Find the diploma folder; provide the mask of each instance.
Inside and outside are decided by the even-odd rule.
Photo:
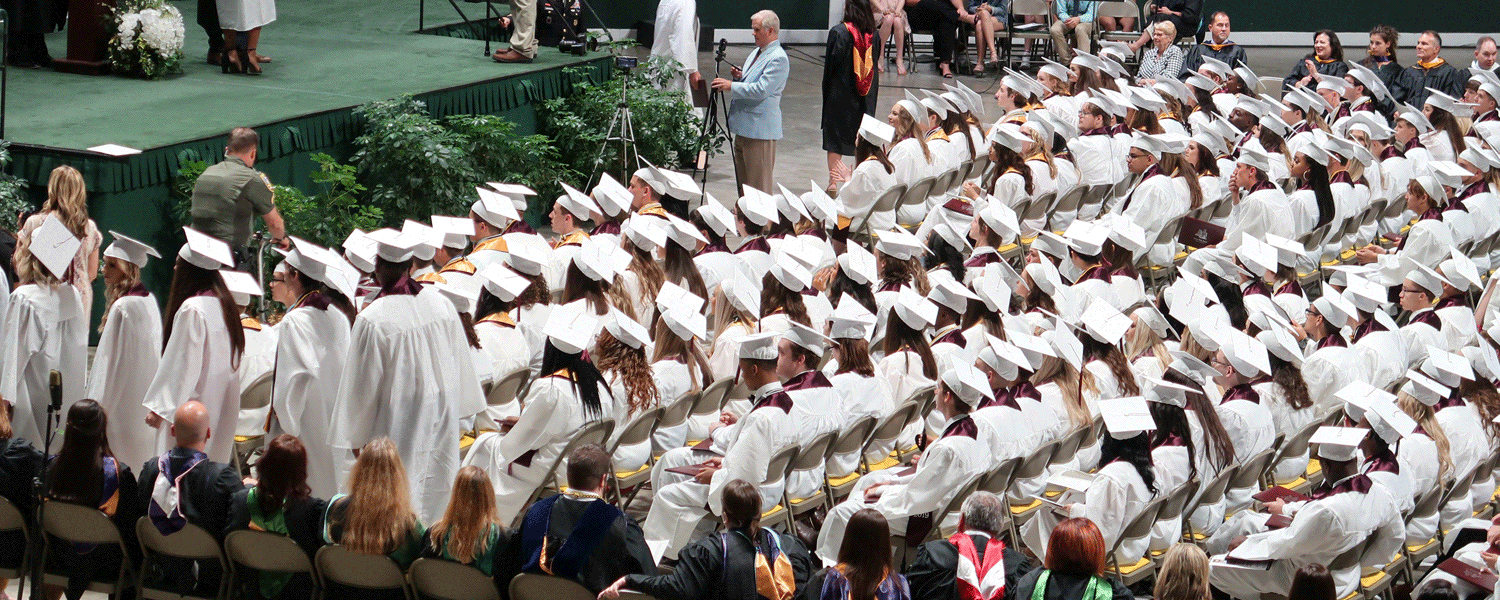
[[[1497,579],[1497,575],[1454,558],[1450,558],[1436,565],[1437,569],[1451,574],[1459,579],[1493,593]]]
[[[1194,248],[1202,248],[1220,243],[1224,238],[1226,231],[1224,227],[1190,217],[1185,217],[1177,241],[1185,247]]]
[[[1251,497],[1263,503],[1279,500],[1286,502],[1293,502],[1306,501],[1310,499],[1307,495],[1302,494],[1281,486],[1275,486],[1254,495]]]

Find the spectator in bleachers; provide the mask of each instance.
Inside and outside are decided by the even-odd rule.
[[[913,600],[947,600],[960,597],[959,588],[977,590],[984,598],[990,598],[995,590],[994,584],[1002,584],[1001,591],[1013,589],[1021,577],[1033,567],[1019,550],[1006,545],[999,537],[1006,531],[1005,514],[1010,508],[1003,498],[984,491],[976,491],[963,502],[957,533],[950,537],[929,542],[918,548],[916,556],[907,568],[906,573]],[[992,579],[987,573],[996,568],[1003,569],[1004,578]],[[971,564],[961,569],[960,563]]]
[[[1358,62],[1375,72],[1389,91],[1394,102],[1405,103],[1415,92],[1421,81],[1415,81],[1410,72],[1399,64],[1397,53],[1399,34],[1393,27],[1386,25],[1377,25],[1370,30],[1367,57]]]
[[[1249,61],[1244,48],[1228,39],[1231,32],[1231,20],[1228,14],[1219,10],[1211,15],[1208,26],[1209,38],[1191,49],[1184,58],[1180,77],[1186,79],[1189,74],[1196,73],[1203,63],[1203,57],[1209,57],[1230,65],[1235,65]]]
[[[939,71],[946,78],[953,78],[951,67],[957,43],[957,30],[960,20],[972,20],[972,16],[962,4],[962,0],[905,0],[907,18],[912,29],[933,32],[933,47]]]
[[[1442,45],[1441,35],[1437,31],[1427,30],[1420,35],[1416,47],[1417,61],[1414,65],[1407,67],[1406,71],[1416,83],[1405,103],[1420,107],[1428,97],[1427,88],[1435,89],[1453,97],[1461,97],[1464,92],[1464,72],[1448,63],[1440,56]]]
[[[881,513],[873,509],[865,509],[856,513],[850,520],[838,553],[838,564],[813,575],[808,582],[803,598],[818,598],[860,600],[913,600],[905,577],[893,569],[890,553],[870,550],[883,548],[889,544],[890,536],[887,522]]]
[[[902,0],[874,0],[872,6],[877,24],[879,37],[877,70],[881,73],[885,73],[884,44],[889,39],[895,48],[895,61],[898,75],[905,75],[907,71],[904,60],[904,44],[908,29],[907,16],[904,10]]]
[[[1343,49],[1337,34],[1330,30],[1324,29],[1313,33],[1313,52],[1303,58],[1283,80],[1283,90],[1288,90],[1294,87],[1316,87],[1318,74],[1342,78],[1348,71],[1348,65],[1344,62]]]
[[[1183,58],[1182,51],[1174,43],[1177,32],[1175,24],[1171,21],[1162,21],[1154,26],[1151,36],[1153,47],[1145,51],[1136,75],[1137,84],[1144,86],[1154,85],[1157,80],[1171,78],[1181,71]]]
[[[1500,61],[1497,61],[1497,55],[1500,51],[1494,38],[1490,36],[1483,36],[1476,41],[1475,50],[1475,58],[1468,70],[1468,74],[1472,75],[1475,71],[1482,70],[1500,74]]]
[[[1171,23],[1175,33],[1171,39],[1173,44],[1179,38],[1197,34],[1202,7],[1202,0],[1158,0],[1151,5],[1154,11],[1144,17],[1145,25],[1139,38],[1130,44],[1131,49],[1137,51],[1146,46],[1152,39],[1157,26],[1162,23]]]
[[[1209,581],[1209,558],[1202,549],[1195,545],[1186,543],[1177,543],[1170,547],[1162,557],[1160,570],[1157,576],[1152,595],[1152,600],[1208,600],[1211,596]]]
[[[1079,50],[1090,50],[1095,31],[1098,2],[1091,0],[1056,0],[1053,4],[1056,15],[1056,19],[1049,29],[1054,44],[1063,63],[1069,63],[1075,54],[1068,41],[1068,34],[1071,33]]]
[[[51,500],[100,509],[115,524],[130,556],[121,556],[118,545],[80,545],[53,543],[48,546],[47,572],[67,576],[67,587],[48,584],[44,587],[47,600],[55,600],[65,592],[68,600],[79,600],[90,581],[114,581],[122,559],[139,562],[135,525],[142,512],[137,491],[137,481],[129,467],[118,463],[109,447],[106,434],[107,416],[101,406],[89,398],[73,403],[68,410],[61,450],[48,464],[46,488]]]
[[[1135,31],[1137,22],[1137,18],[1133,17],[1115,18],[1117,17],[1103,17],[1098,20],[1098,26],[1100,31]],[[1098,2],[1090,2],[1090,4],[1098,5]]]
[[[232,498],[226,532],[251,529],[288,536],[312,559],[324,544],[322,533],[323,516],[328,504],[326,500],[310,496],[311,490],[308,483],[307,452],[300,440],[293,436],[282,434],[271,440],[255,466],[258,479],[254,486],[236,493]],[[292,575],[261,572],[257,577],[244,577],[263,598],[283,598],[289,600],[305,600],[313,597],[314,583],[309,574]]]
[[[425,557],[437,558],[472,566],[487,575],[502,573],[500,567],[505,556],[504,550],[507,546],[508,533],[497,517],[493,488],[484,469],[471,465],[459,469],[444,516],[425,533],[420,552]]]
[[[412,509],[406,472],[394,443],[386,438],[376,438],[363,447],[350,473],[347,486],[351,493],[331,499],[326,513],[324,527],[325,542],[344,546],[355,552],[389,557],[404,570],[418,557],[424,532],[423,526]]]

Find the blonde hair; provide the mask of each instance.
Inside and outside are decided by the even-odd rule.
[[[383,437],[371,441],[363,447],[349,475],[348,486],[350,490],[341,538],[338,543],[356,552],[378,555],[388,555],[401,547],[418,525],[418,520],[411,507],[407,476],[401,459],[393,442]]]
[[[1146,324],[1132,311],[1129,316],[1134,324],[1134,331],[1126,340],[1126,358],[1131,361],[1143,355],[1153,356],[1161,360],[1164,366],[1172,362],[1172,356],[1162,340],[1151,327]]]
[[[89,217],[87,206],[87,192],[83,177],[77,169],[68,165],[60,165],[51,172],[48,183],[48,197],[42,208],[42,212],[54,212],[75,237],[82,238],[86,236]]]
[[[925,140],[925,133],[916,119],[916,115],[911,115],[905,108],[898,104],[894,107],[899,110],[897,114],[897,122],[895,126],[897,142],[909,137],[916,140],[921,148],[924,159],[928,164],[932,164],[932,155]]]
[[[112,285],[106,285],[106,305],[99,326],[99,331],[103,331],[111,308],[115,301],[135,287],[140,281],[140,267],[129,261],[113,257],[105,257],[103,261],[107,264],[112,264],[122,272],[124,276],[119,283]]]
[[[1049,141],[1044,138],[1041,132],[1034,129],[1022,130],[1027,132],[1035,145],[1034,152],[1048,167],[1050,176],[1054,178],[1057,177],[1057,168],[1050,147]],[[1028,158],[1025,160],[1032,160]]]
[[[485,471],[477,466],[471,465],[462,468],[455,478],[449,502],[442,519],[430,528],[430,548],[435,552],[445,552],[452,560],[462,563],[469,563],[489,549],[490,539],[489,532],[501,524],[498,518],[493,487]]]
[[[1031,378],[1033,385],[1039,386],[1054,382],[1060,387],[1069,421],[1076,427],[1092,424],[1093,416],[1083,395],[1085,389],[1097,393],[1097,387],[1091,373],[1087,371],[1080,372],[1064,359],[1053,356],[1045,356],[1041,364]]]
[[[1158,29],[1165,29],[1170,37],[1176,38],[1177,32],[1175,24],[1169,20],[1164,20],[1156,22],[1155,27]]]
[[[1176,543],[1167,550],[1162,559],[1161,567],[1153,591],[1153,600],[1210,600],[1210,591],[1208,577],[1210,565],[1208,555],[1196,545],[1183,543]]]
[[[1436,418],[1434,410],[1405,392],[1399,392],[1397,398],[1397,404],[1408,416],[1415,420],[1422,430],[1434,441],[1439,457],[1439,465],[1438,480],[1442,481],[1446,476],[1453,473],[1454,466],[1450,452],[1450,442],[1444,430]]]

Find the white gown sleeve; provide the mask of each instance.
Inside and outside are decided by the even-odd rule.
[[[176,409],[188,400],[192,400],[199,383],[195,377],[203,371],[205,354],[204,349],[208,343],[209,328],[204,312],[185,307],[179,310],[174,321],[171,335],[162,354],[162,363],[173,367],[158,371],[143,402],[147,409],[166,420],[171,421]]]

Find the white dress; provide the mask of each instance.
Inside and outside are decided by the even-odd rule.
[[[338,395],[334,400],[331,441],[335,448],[353,452],[375,438],[386,437],[394,441],[406,469],[414,512],[425,522],[436,522],[443,514],[459,464],[460,421],[484,410],[483,394],[474,372],[465,335],[452,303],[433,288],[424,288],[418,295],[395,294],[378,297],[359,314],[351,331],[349,349]]]
[[[240,32],[246,32],[266,25],[276,20],[276,5],[274,0],[216,0],[220,28]]]
[[[16,288],[11,294],[0,343],[0,396],[13,405],[13,437],[29,439],[39,448],[46,442],[43,433],[50,397],[49,372],[57,369],[63,376],[63,389],[60,419],[64,419],[71,404],[84,397],[84,380],[87,366],[88,314],[81,305],[75,287],[63,284],[52,287],[29,283]],[[62,435],[56,435],[53,450],[61,447]]]
[[[673,60],[678,63],[677,71],[662,89],[683,91],[685,102],[692,102],[688,82],[688,75],[698,70],[698,45],[699,29],[697,20],[695,0],[662,0],[657,7],[655,15],[656,26],[650,55]]]
[[[162,354],[161,363],[170,367],[158,370],[143,400],[145,408],[163,418],[164,422],[158,429],[159,440],[157,450],[163,452],[174,444],[170,440],[169,425],[179,407],[190,401],[199,401],[207,409],[211,431],[233,432],[237,423],[240,400],[239,374],[235,367],[229,335],[226,327],[220,299],[211,295],[191,297],[182,303],[176,314],[171,335]],[[207,452],[209,460],[228,464],[233,458],[234,435],[212,435],[208,443]]]
[[[350,336],[351,326],[344,313],[331,306],[325,309],[303,306],[290,310],[278,325],[279,341],[275,353],[276,367],[272,396],[277,428],[282,432],[298,437],[306,448],[308,481],[315,497],[329,498],[339,492],[353,463],[353,456],[331,445],[329,435],[332,425],[332,400],[340,390]]]
[[[143,296],[133,295],[120,296],[110,307],[109,314],[98,344],[84,397],[92,398],[99,402],[109,416],[107,432],[111,450],[124,465],[138,466],[158,455],[156,432],[143,423],[147,412],[140,402],[156,373],[160,359],[162,327],[160,313],[155,297],[149,294]]]

